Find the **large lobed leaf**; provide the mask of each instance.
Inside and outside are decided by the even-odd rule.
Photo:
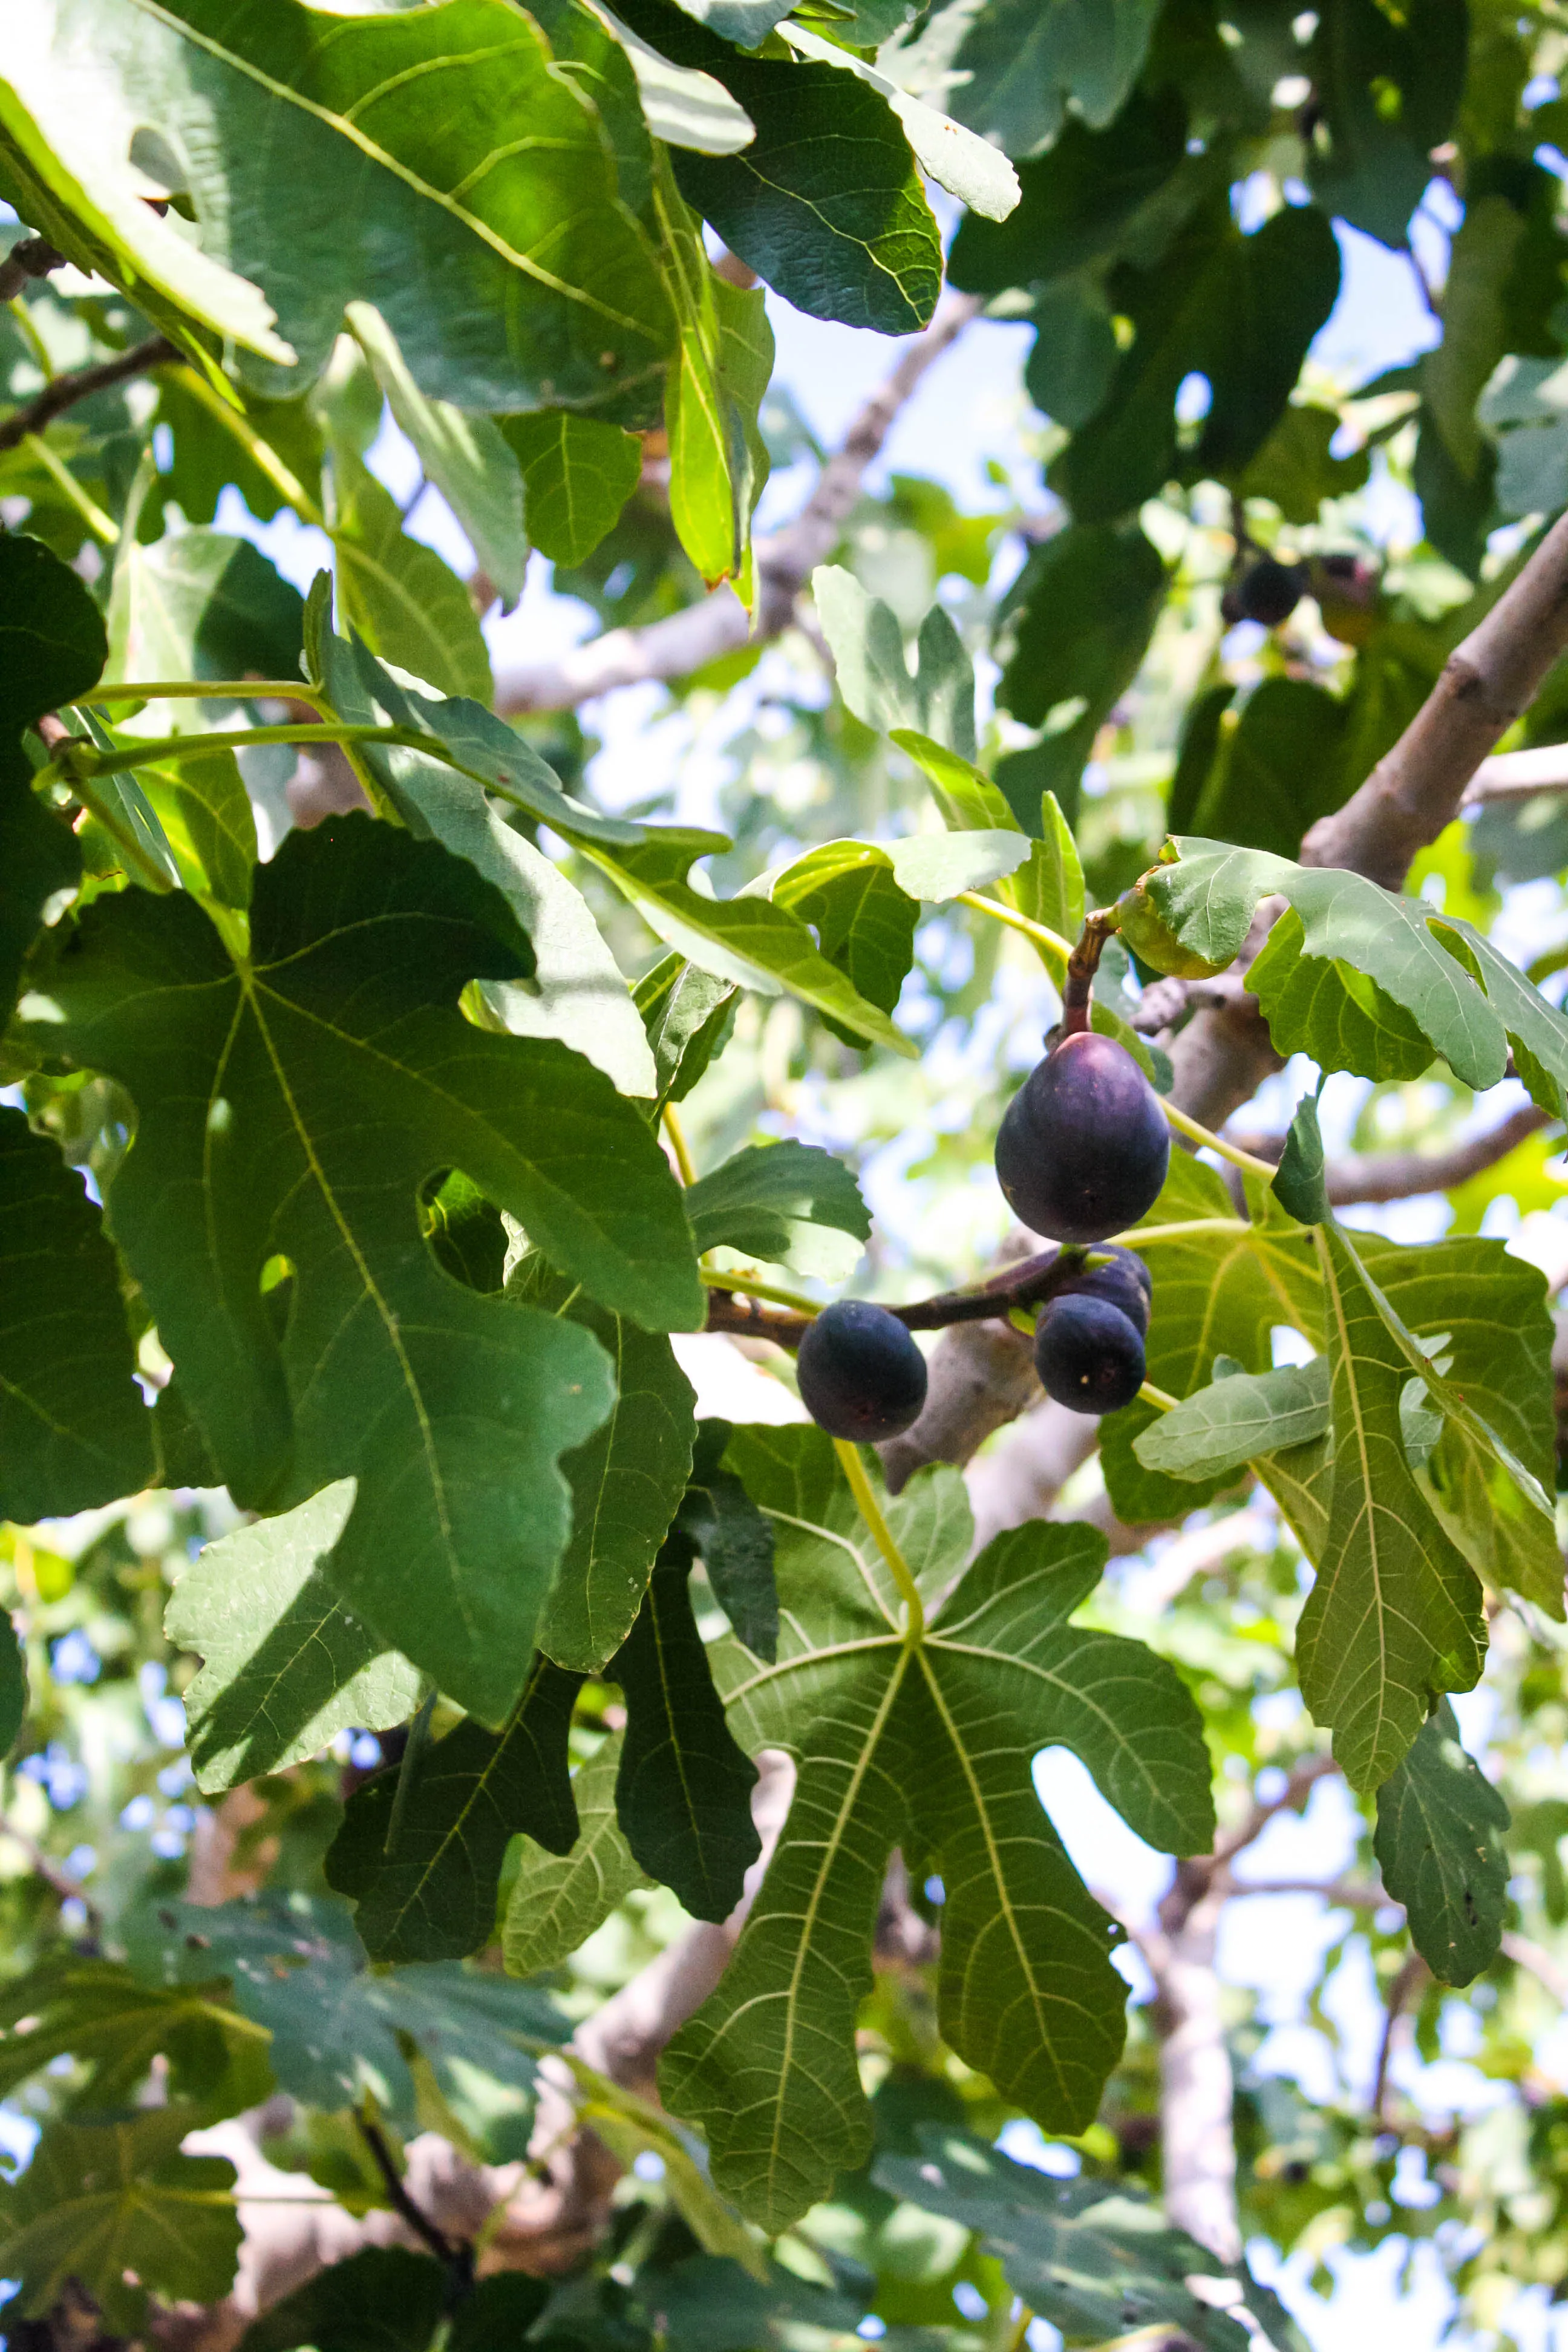
[[[286,1509],[336,1478],[357,1477],[355,1506],[330,1557],[340,1597],[467,1706],[499,1722],[521,1689],[537,1615],[568,1533],[567,1488],[557,1461],[602,1421],[611,1403],[609,1365],[593,1337],[574,1324],[479,1296],[442,1273],[419,1231],[419,1189],[436,1170],[458,1165],[600,1302],[656,1328],[697,1323],[702,1298],[677,1189],[644,1118],[581,1058],[552,1040],[498,1037],[461,1020],[456,997],[476,973],[521,978],[531,961],[503,898],[437,845],[354,816],[293,836],[255,878],[248,955],[234,951],[192,899],[131,891],[91,907],[46,976],[62,1018],[40,1025],[45,1050],[118,1076],[139,1106],[138,1136],[110,1189],[117,1240],[152,1306],[192,1414],[230,1486],[250,1507]],[[262,1293],[268,1266],[288,1277],[279,1299]]]
[[[238,2015],[270,2036],[268,2053],[278,2088],[307,2105],[332,2110],[370,2099],[396,2130],[409,2133],[419,2126],[420,2097],[414,2065],[426,2063],[441,2095],[460,2113],[470,2106],[476,2077],[491,2085],[494,2103],[527,2105],[534,2081],[533,2049],[565,2038],[568,2023],[540,1992],[456,1964],[372,1970],[345,1905],[337,1898],[271,1894],[214,1906],[158,1903],[129,1915],[124,1930],[132,1970],[141,1983],[153,1988],[204,1987],[213,1998],[226,1978]]]
[[[1135,2188],[1092,2175],[1066,2181],[1016,2161],[969,2134],[926,2125],[920,2132],[920,2155],[883,2154],[875,2166],[874,2179],[890,2194],[976,2231],[1013,2289],[1071,2346],[1100,2346],[1119,2337],[1202,2346],[1205,2352],[1240,2352],[1256,2338],[1238,2320],[1197,2296],[1189,2282],[1194,2273],[1212,2278],[1219,2268],[1215,2256],[1166,2221],[1159,2208]]]
[[[919,1641],[902,1638],[892,1581],[858,1514],[828,1439],[812,1429],[739,1432],[727,1458],[775,1527],[782,1626],[776,1664],[764,1664],[733,1640],[719,1646],[714,1664],[742,1746],[784,1748],[799,1768],[790,1816],[722,1984],[669,2045],[660,2074],[667,2105],[704,2125],[719,2185],[764,2227],[784,2228],[842,2170],[865,2161],[870,2126],[853,2053],[858,1997],[869,1984],[869,1942],[888,1853],[899,1843],[942,1878],[945,1893],[940,2000],[943,2032],[963,2056],[1043,2123],[1078,2129],[1091,2116],[1121,2042],[1124,1988],[1107,1957],[1117,1932],[1080,1883],[1032,1790],[1030,1758],[1053,1741],[1073,1747],[1141,1834],[1167,1848],[1197,1851],[1212,1834],[1208,1767],[1196,1711],[1171,1668],[1138,1644],[1071,1627],[1068,1619],[1097,1582],[1105,1552],[1089,1530],[1036,1526],[996,1539],[939,1607],[967,1551],[971,1524],[960,1481],[950,1471],[927,1474],[888,1506],[889,1525],[936,1615]]]
[[[649,244],[618,193],[616,163],[597,110],[582,85],[560,71],[534,19],[500,0],[452,0],[443,7],[346,18],[288,1],[237,11],[225,0],[170,0],[104,13],[87,0],[57,0],[35,70],[53,104],[86,103],[126,145],[136,124],[153,122],[184,168],[203,253],[262,289],[300,362],[296,372],[266,366],[268,390],[301,389],[323,365],[351,299],[368,301],[382,314],[419,390],[467,408],[515,409],[547,404],[599,404],[655,374],[668,354],[672,323]],[[129,247],[110,246],[108,267],[133,283]],[[204,312],[219,332],[234,331],[213,298]]]
[[[93,2296],[110,2326],[141,2335],[150,2290],[170,2302],[214,2303],[224,2295],[233,2281],[241,2237],[239,2214],[233,2202],[234,2167],[222,2158],[182,2156],[179,2142],[198,2118],[188,2109],[163,2106],[121,2121],[93,2125],[57,2122],[47,2127],[22,2179],[0,2191],[0,2261],[18,2291],[6,2308],[34,2318],[47,2313],[73,2281]]]

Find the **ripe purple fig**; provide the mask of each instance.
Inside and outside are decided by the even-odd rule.
[[[1146,1263],[1131,1250],[1116,1244],[1111,1251],[1111,1264],[1089,1269],[1063,1284],[1055,1297],[1086,1296],[1099,1298],[1121,1309],[1141,1336],[1146,1339],[1152,1302],[1152,1279]]]
[[[1087,1031],[1067,1035],[1027,1077],[1006,1109],[995,1142],[995,1166],[1002,1191],[1021,1222],[1036,1233],[1067,1244],[1093,1244],[1133,1224],[1152,1207],[1163,1184],[1169,1160],[1169,1129],[1158,1098],[1130,1054],[1111,1038]]]
[[[900,1433],[914,1423],[925,1402],[928,1375],[925,1359],[909,1329],[897,1317],[871,1302],[841,1299],[817,1314],[799,1345],[797,1366],[800,1394],[816,1423],[834,1437],[878,1443]]]
[[[1259,557],[1228,584],[1222,597],[1221,614],[1229,626],[1246,619],[1273,629],[1284,624],[1310,586],[1310,574],[1304,562],[1284,563],[1270,556]]]
[[[1143,1337],[1125,1313],[1104,1298],[1084,1294],[1059,1295],[1049,1302],[1036,1332],[1035,1361],[1043,1387],[1054,1401],[1079,1413],[1100,1415],[1121,1409],[1135,1399],[1146,1377]]]

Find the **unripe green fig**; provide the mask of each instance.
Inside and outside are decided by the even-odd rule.
[[[1090,1031],[1067,1035],[1027,1077],[1005,1113],[995,1145],[995,1166],[1002,1191],[1021,1222],[1032,1231],[1067,1244],[1093,1244],[1138,1223],[1160,1194],[1169,1163],[1169,1129],[1158,1098],[1130,1054],[1114,1040]]]
[[[1224,963],[1208,961],[1184,944],[1171,929],[1142,880],[1127,891],[1118,902],[1119,933],[1127,948],[1146,965],[1165,975],[1187,979],[1213,978],[1228,967]]]
[[[1120,1307],[1100,1297],[1061,1294],[1049,1302],[1036,1332],[1035,1351],[1036,1369],[1048,1396],[1075,1412],[1099,1415],[1122,1409],[1137,1396],[1146,1376],[1143,1336]]]
[[[800,1395],[817,1424],[834,1437],[878,1443],[901,1433],[916,1422],[926,1400],[927,1361],[905,1324],[886,1309],[867,1301],[840,1300],[817,1314],[799,1345],[797,1369]]]

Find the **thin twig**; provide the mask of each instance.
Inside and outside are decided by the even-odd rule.
[[[21,294],[29,281],[40,278],[64,265],[67,257],[43,237],[36,236],[21,239],[0,265],[0,302],[10,303]]]
[[[1488,614],[1449,656],[1436,684],[1397,741],[1343,806],[1311,827],[1302,845],[1301,861],[1316,867],[1347,867],[1396,890],[1402,886],[1415,856],[1436,838],[1455,815],[1483,759],[1534,698],[1553,664],[1568,646],[1568,515],[1557,520]]]
[[[1412,1951],[1399,1969],[1389,1989],[1370,2105],[1373,2119],[1381,2125],[1386,2122],[1386,2108],[1390,2087],[1389,2074],[1396,2028],[1411,1997],[1427,1973],[1426,1965],[1419,1954]]]
[[[384,2132],[357,2106],[354,2111],[356,2124],[381,2177],[389,2204],[439,2263],[455,2272],[469,2261],[470,2249],[449,2239],[414,2200],[402,2179]]]
[[[30,435],[41,434],[50,422],[71,406],[95,394],[176,360],[179,354],[164,336],[156,336],[107,361],[58,376],[30,401],[0,422],[0,454],[16,447]]]

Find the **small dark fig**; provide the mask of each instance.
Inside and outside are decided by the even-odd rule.
[[[1120,1307],[1104,1298],[1084,1294],[1060,1295],[1049,1303],[1036,1332],[1035,1366],[1047,1395],[1066,1408],[1085,1414],[1101,1415],[1120,1410],[1135,1399],[1145,1379],[1145,1356],[1142,1335]]]
[[[915,1423],[925,1402],[928,1381],[926,1360],[910,1331],[893,1314],[869,1302],[844,1299],[826,1307],[812,1322],[799,1346],[797,1364],[800,1394],[816,1423],[833,1437],[879,1443],[901,1433]]]
[[[995,1166],[1003,1192],[1021,1222],[1034,1232],[1066,1244],[1093,1244],[1136,1223],[1157,1200],[1169,1163],[1169,1129],[1158,1098],[1130,1054],[1113,1039],[1085,1031],[1065,1037],[1024,1082],[1005,1114],[995,1142]]]
[[[1247,619],[1271,629],[1284,625],[1310,587],[1310,575],[1305,563],[1286,564],[1270,556],[1260,557],[1230,581],[1222,596],[1221,614],[1228,626]]]
[[[1152,1298],[1152,1278],[1145,1262],[1131,1250],[1117,1244],[1113,1250],[1111,1265],[1089,1269],[1065,1283],[1054,1297],[1098,1297],[1121,1309],[1142,1339],[1147,1337]]]

